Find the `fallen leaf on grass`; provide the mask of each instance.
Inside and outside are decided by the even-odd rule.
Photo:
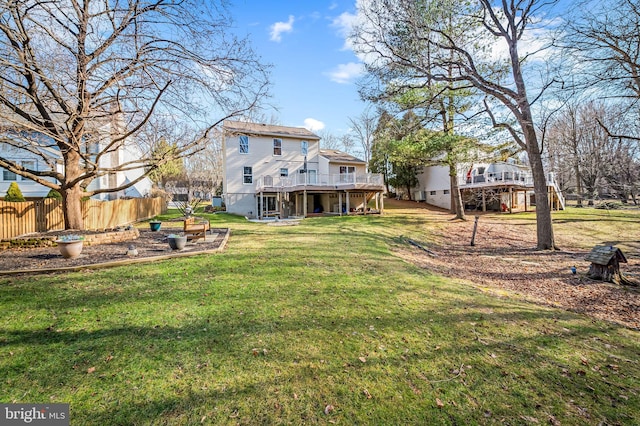
[[[365,357],[361,357],[357,358],[363,363],[367,363],[365,362],[367,361]]]
[[[327,404],[324,410],[325,415],[328,415],[335,410],[334,406],[329,404],[328,406]]]
[[[96,368],[95,367],[91,367],[87,369],[87,373],[90,374],[95,372]]]
[[[437,407],[441,409],[442,408],[444,407],[444,403],[438,398],[436,398],[436,403]]]
[[[366,399],[371,399],[372,397],[372,396],[367,389],[364,389],[363,391],[364,395],[368,398]]]

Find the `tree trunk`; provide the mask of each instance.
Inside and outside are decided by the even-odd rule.
[[[552,225],[551,208],[549,202],[548,192],[546,178],[541,157],[537,148],[537,141],[534,149],[528,149],[529,160],[532,171],[534,186],[536,206],[537,240],[537,249],[550,250],[555,248],[553,229]],[[530,148],[529,144],[526,145]]]
[[[452,202],[452,210],[455,214],[456,219],[466,220],[461,194],[458,185],[457,172],[455,166],[450,165],[449,168],[450,182]]]
[[[75,152],[71,151],[64,156],[65,164],[65,181],[62,186],[60,191],[62,196],[62,205],[64,217],[65,229],[71,229],[84,230],[84,225],[81,207],[81,200],[83,196],[83,191],[79,181],[71,186],[67,186],[68,183],[72,182],[81,175],[82,171],[80,167],[79,155]]]
[[[61,190],[61,193],[63,201],[62,205],[64,217],[65,229],[76,229],[80,230],[84,229],[84,226],[81,207],[82,189],[78,183],[75,187],[67,188]]]
[[[583,196],[582,181],[582,177],[580,173],[579,165],[577,163],[577,159],[576,161],[575,169],[576,181],[576,190],[578,198],[577,199],[577,206],[579,207],[583,207]]]

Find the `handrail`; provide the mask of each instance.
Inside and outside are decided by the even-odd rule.
[[[258,179],[256,186],[257,190],[265,188],[277,188],[284,189],[302,186],[314,187],[327,186],[333,186],[337,188],[357,184],[367,184],[371,185],[384,186],[383,176],[380,174],[373,174],[369,173],[363,174],[356,174],[352,173],[342,174],[323,174],[299,173],[294,175],[286,177],[263,176]]]

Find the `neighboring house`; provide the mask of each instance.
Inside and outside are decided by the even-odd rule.
[[[20,149],[8,144],[0,143],[0,156],[10,159],[27,168],[38,171],[45,170],[51,170],[54,166],[58,172],[64,169],[59,160],[59,152],[54,149],[45,147],[41,148],[42,156]],[[31,180],[18,175],[0,167],[0,197],[5,196],[10,185],[13,181],[17,183],[23,196],[28,199],[45,197],[48,193],[50,189]],[[55,182],[54,178],[49,180]]]
[[[301,128],[231,121],[226,121],[224,125],[223,152],[223,196],[228,212],[254,218],[300,216],[304,217],[313,214],[367,213],[369,200],[376,199],[376,210],[381,211],[384,186],[381,174],[366,174],[366,162],[339,151],[320,149],[320,138],[308,130]]]
[[[490,210],[507,212],[526,211],[535,203],[532,175],[529,167],[513,161],[506,162],[482,163],[462,165],[458,168],[458,184],[465,208],[485,211]],[[446,209],[451,209],[452,203],[451,185],[447,167],[441,166],[425,167],[423,173],[418,176],[419,186],[413,191],[413,198],[417,201],[424,201],[429,204]],[[547,184],[549,200],[553,209],[564,209],[565,201],[562,193],[552,173],[547,175]]]
[[[42,155],[4,143],[0,143],[0,156],[16,161],[33,170],[51,170],[54,165],[59,173],[64,171],[60,152],[57,146],[51,142],[41,144],[46,146],[31,145],[31,149],[37,149]],[[21,191],[26,198],[43,198],[49,193],[50,189],[42,185],[4,169],[0,168],[0,196],[4,196],[11,182],[16,181]],[[111,172],[95,179],[89,184],[88,189],[92,190],[115,187],[123,185],[136,179],[145,172],[142,168]],[[99,167],[106,170],[118,166],[134,159],[140,158],[140,152],[131,144],[122,144],[100,158]],[[127,197],[136,198],[150,195],[152,182],[146,178],[125,190],[114,193],[101,193],[94,196],[95,199],[106,200]],[[95,132],[97,136],[95,142],[87,142],[88,153],[97,153],[103,150],[106,145],[110,140],[109,131],[111,126],[104,126]],[[29,137],[33,140],[33,134]]]

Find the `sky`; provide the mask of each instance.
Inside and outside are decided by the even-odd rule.
[[[263,111],[268,120],[273,116],[275,123],[288,126],[305,127],[314,132],[328,132],[339,137],[349,132],[348,117],[358,117],[367,105],[360,100],[355,82],[362,70],[360,62],[345,42],[348,26],[355,15],[355,0],[316,0],[294,1],[232,0],[231,12],[239,35],[248,35],[254,49],[261,57],[263,62],[271,64],[272,98],[268,101],[274,106]]]

